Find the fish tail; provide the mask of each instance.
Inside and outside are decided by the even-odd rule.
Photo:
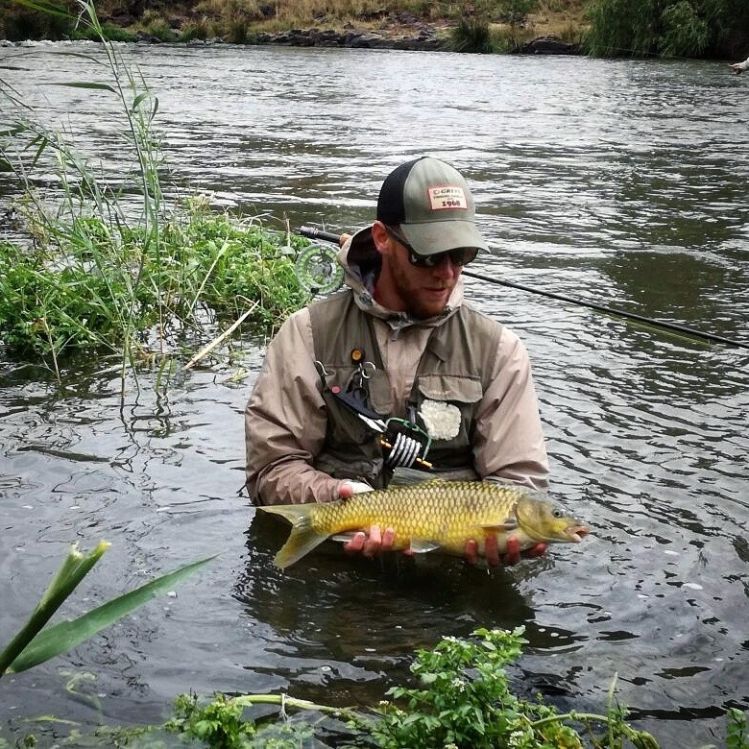
[[[327,539],[330,534],[317,532],[312,526],[312,514],[315,504],[309,504],[262,506],[257,509],[282,516],[292,524],[292,530],[286,542],[274,557],[274,562],[279,568],[284,569],[297,561]]]

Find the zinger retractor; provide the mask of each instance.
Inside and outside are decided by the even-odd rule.
[[[431,469],[433,465],[426,460],[431,444],[431,439],[427,433],[417,425],[404,419],[392,418],[385,423],[385,430],[380,440],[381,445],[388,451],[384,462],[391,468],[403,467],[410,468],[415,464],[422,468]]]
[[[313,294],[329,294],[339,289],[343,283],[344,273],[343,267],[339,264],[335,248],[321,242],[314,242],[298,253],[295,263],[295,275],[300,285],[307,291]]]

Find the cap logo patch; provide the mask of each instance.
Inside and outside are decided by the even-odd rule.
[[[428,193],[431,210],[458,209],[467,209],[468,205],[464,190],[461,186],[440,185],[428,188]]]

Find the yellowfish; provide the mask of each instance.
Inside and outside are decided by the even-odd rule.
[[[486,537],[496,536],[500,555],[506,551],[508,538],[513,537],[519,541],[521,551],[541,542],[560,542],[577,543],[590,531],[582,523],[549,501],[535,497],[531,491],[522,487],[486,482],[432,480],[427,482],[358,494],[349,499],[331,502],[258,507],[263,511],[280,515],[292,523],[292,529],[288,540],[275,556],[275,564],[283,569],[297,561],[329,537],[339,534],[369,529],[372,525],[395,530],[394,549],[421,553],[436,550],[462,557],[467,539],[476,539],[479,554],[483,556]]]

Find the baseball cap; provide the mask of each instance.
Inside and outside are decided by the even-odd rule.
[[[383,183],[378,198],[377,219],[388,226],[399,226],[402,233],[415,252],[421,255],[430,255],[464,247],[473,247],[487,250],[487,244],[476,227],[474,202],[466,181],[456,169],[444,161],[426,156],[402,164],[389,174]]]

